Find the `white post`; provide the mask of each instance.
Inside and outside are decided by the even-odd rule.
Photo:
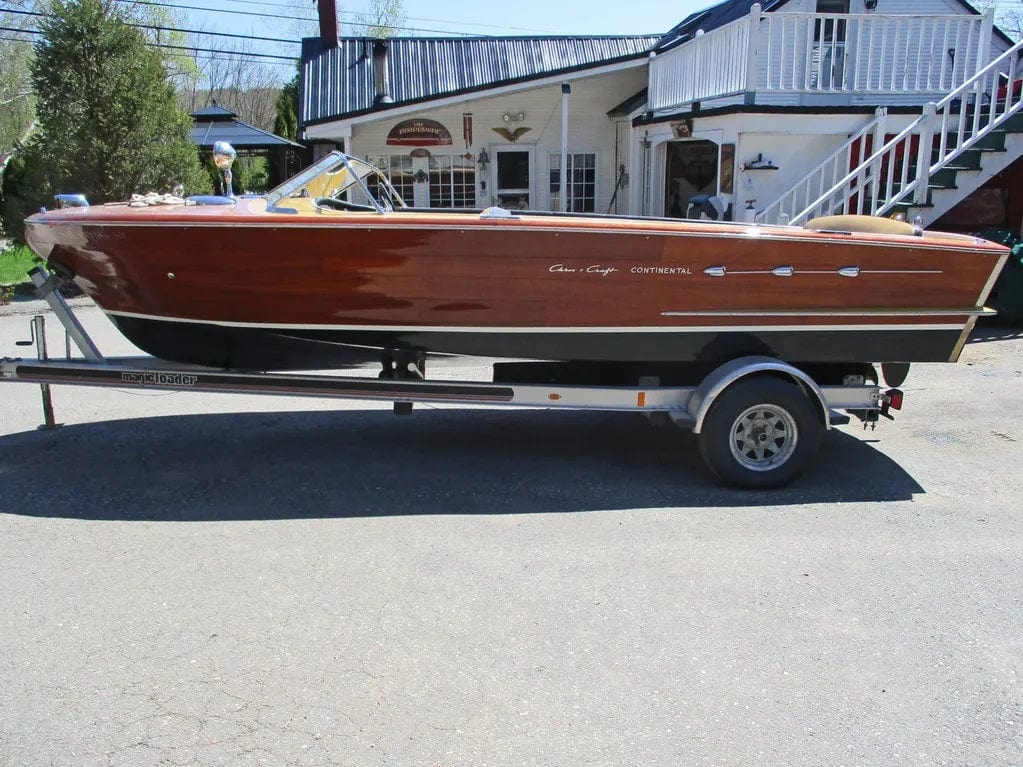
[[[990,54],[990,48],[993,31],[994,6],[989,6],[984,12],[980,26],[976,64],[973,74],[977,73],[987,65]],[[984,89],[984,81],[987,77],[977,81],[974,87],[974,131],[978,128],[982,96]],[[964,78],[971,76],[964,73]]]
[[[931,157],[933,148],[933,139],[936,120],[936,103],[930,102],[924,106],[923,113],[924,118],[919,136],[916,179],[917,183],[913,198],[913,202],[918,205],[924,205],[927,201],[927,197],[930,172]]]
[[[567,161],[568,153],[567,149],[568,141],[568,114],[569,96],[571,92],[571,85],[568,83],[562,83],[562,135],[560,169],[559,179],[560,187],[560,209],[562,213],[568,211],[567,204],[568,197],[567,182]]]
[[[745,95],[744,102],[748,105],[754,104],[757,84],[757,55],[762,7],[759,3],[755,3],[751,6],[748,18],[748,29],[747,56],[744,87]]]
[[[984,12],[981,23],[977,48],[977,56],[974,74],[984,68],[987,64],[990,53],[990,49],[993,30],[994,12],[994,8],[990,5]]]
[[[865,212],[869,215],[873,215],[874,211],[879,207],[880,176],[882,167],[882,159],[878,158],[872,164],[870,171],[870,208],[864,208],[865,200],[860,200],[859,212]],[[878,107],[875,113],[877,120],[873,134],[873,141],[870,155],[877,153],[885,143],[887,120],[887,107]]]

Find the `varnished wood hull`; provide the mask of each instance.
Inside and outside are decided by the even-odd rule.
[[[806,362],[953,361],[1007,251],[997,246],[969,239],[816,233],[797,229],[641,219],[530,216],[509,220],[482,220],[477,214],[397,212],[384,215],[343,213],[284,215],[261,210],[255,202],[241,201],[236,208],[133,209],[111,206],[46,213],[28,220],[28,238],[34,250],[67,270],[137,345],[158,357],[215,366],[258,369],[330,367],[351,356],[341,345],[558,360],[715,362],[750,352]]]

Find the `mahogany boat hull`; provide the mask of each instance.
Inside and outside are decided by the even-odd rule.
[[[954,362],[1008,251],[976,239],[933,234],[917,237],[668,220],[536,215],[487,220],[476,213],[397,211],[385,214],[341,212],[283,214],[265,210],[258,200],[241,200],[229,209],[175,206],[151,209],[107,206],[40,213],[26,222],[29,245],[65,272],[104,309],[128,338],[150,354],[174,361],[242,369],[311,369],[345,365],[353,346],[485,356],[580,361],[720,362],[747,353],[803,362]]]

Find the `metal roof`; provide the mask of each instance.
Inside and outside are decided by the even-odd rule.
[[[388,39],[387,63],[392,103],[375,106],[372,48],[373,40],[368,38],[342,38],[337,48],[325,50],[319,37],[303,39],[301,103],[301,124],[306,125],[431,99],[612,63],[645,55],[662,35],[617,37],[397,38]]]
[[[660,53],[675,47],[693,38],[698,30],[708,32],[747,16],[755,3],[760,2],[763,12],[771,12],[785,4],[789,0],[725,0],[718,4],[693,13],[677,25],[660,39],[654,49]]]
[[[302,148],[301,145],[238,120],[233,112],[222,107],[214,105],[203,108],[192,113],[195,122],[190,132],[190,138],[193,143],[203,147],[211,146],[217,141],[227,141],[237,149],[270,149],[284,147]]]

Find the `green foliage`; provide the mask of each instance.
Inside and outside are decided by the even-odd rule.
[[[189,138],[190,116],[179,108],[160,55],[148,45],[142,31],[127,25],[125,6],[94,0],[53,0],[50,16],[39,22],[43,36],[31,68],[40,129],[38,141],[49,186],[53,191],[85,193],[93,203],[124,199],[134,192],[168,191],[179,182],[189,194],[210,189]]]
[[[16,245],[0,252],[0,286],[16,285],[28,282],[28,271],[42,262],[26,245]]]
[[[269,180],[269,166],[267,158],[259,156],[239,156],[232,167],[232,189],[235,194],[254,193],[266,192],[270,187]],[[211,154],[207,152],[203,159],[203,164],[213,189],[217,194],[221,193],[221,173],[213,164]]]
[[[261,156],[246,156],[239,158],[234,167],[234,171],[238,179],[238,186],[245,192],[260,193],[269,190],[269,165],[267,159]]]
[[[46,160],[45,153],[40,144],[38,135],[25,144],[19,147],[6,168],[0,188],[0,220],[7,235],[20,242],[24,240],[24,218],[38,211],[40,206],[51,206],[54,191],[50,181],[52,170]]]
[[[282,90],[275,102],[276,114],[273,133],[296,142],[298,135],[299,81],[297,72],[294,77]]]
[[[10,151],[17,143],[25,138],[34,118],[34,100],[30,79],[30,63],[32,59],[32,44],[26,41],[0,40],[0,154]],[[10,26],[18,21],[14,16],[0,12],[0,25]]]

